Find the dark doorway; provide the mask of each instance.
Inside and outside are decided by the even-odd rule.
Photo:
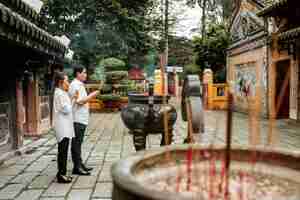
[[[290,61],[288,60],[284,60],[286,61],[279,61],[276,66],[276,79],[275,104],[277,108],[279,105],[277,116],[277,118],[289,118],[290,98],[290,74],[287,73],[290,73]],[[282,101],[280,105],[279,104],[279,99],[281,91],[282,89],[283,91]],[[286,86],[285,88],[284,86],[284,81],[288,76],[288,82]]]

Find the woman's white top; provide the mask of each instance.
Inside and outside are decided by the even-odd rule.
[[[67,92],[59,88],[56,88],[54,93],[53,114],[53,126],[56,133],[56,137],[58,142],[60,142],[64,137],[69,138],[75,137],[74,130],[73,120],[72,109],[72,105],[71,100]]]

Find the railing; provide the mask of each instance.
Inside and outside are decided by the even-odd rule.
[[[207,98],[207,108],[210,109],[216,110],[221,109],[226,109],[227,107],[228,102],[227,96],[228,98],[228,85],[226,84],[208,84],[207,88],[208,86],[207,93],[208,91]]]

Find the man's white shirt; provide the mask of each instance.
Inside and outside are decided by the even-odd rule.
[[[84,104],[85,105],[80,105],[76,103],[74,103],[73,106],[72,111],[73,109],[73,114],[74,122],[79,123],[86,125],[88,125],[89,115],[89,108],[88,103]],[[71,83],[69,89],[69,94],[71,98],[75,96],[77,91],[78,91],[78,97],[77,102],[87,97],[87,93],[83,82],[80,81],[75,78]]]

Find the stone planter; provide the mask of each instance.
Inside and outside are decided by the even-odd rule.
[[[131,200],[135,199],[144,200],[170,200],[195,199],[195,196],[192,198],[181,193],[166,191],[159,187],[155,187],[151,182],[169,176],[176,180],[177,173],[173,173],[172,169],[175,166],[181,165],[186,166],[187,151],[192,146],[183,146],[166,147],[152,151],[141,152],[128,158],[124,159],[113,165],[112,169],[113,189],[112,200]],[[296,200],[300,199],[299,193],[300,185],[300,152],[296,153],[286,152],[282,150],[268,151],[264,149],[259,149],[253,150],[240,147],[237,147],[231,151],[231,172],[235,170],[234,163],[238,163],[246,168],[236,168],[240,170],[242,169],[246,171],[251,175],[253,171],[250,161],[254,154],[259,160],[256,165],[255,170],[262,174],[262,179],[266,173],[266,176],[275,176],[281,179],[294,182],[287,187],[295,187],[298,191],[292,196],[287,196],[282,198],[278,198],[278,200]],[[205,163],[209,163],[211,157],[215,157],[217,160],[224,157],[225,152],[222,147],[218,147],[212,150],[207,147],[197,145],[193,145],[193,155],[202,155],[192,162],[203,167]],[[207,198],[201,197],[201,190],[197,195],[197,199],[204,200],[208,200]],[[267,195],[261,198],[253,198],[256,200],[265,200],[270,199]],[[166,152],[168,152],[171,159],[166,159]],[[169,184],[176,183],[176,181],[170,181]],[[158,174],[152,173],[154,171],[159,172]],[[261,166],[266,166],[265,168]]]

